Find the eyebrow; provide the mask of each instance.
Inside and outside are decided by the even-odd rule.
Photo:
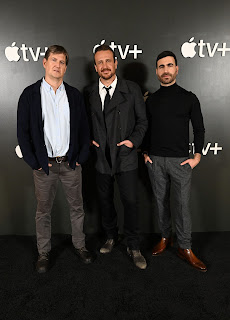
[[[58,60],[62,63],[65,63],[67,61],[63,60]],[[51,59],[57,61],[57,58],[56,57],[52,57]]]
[[[173,66],[175,64],[171,62],[172,63],[169,63],[164,65],[164,64],[159,65],[158,67],[171,66]]]

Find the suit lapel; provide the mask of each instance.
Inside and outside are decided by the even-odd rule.
[[[106,114],[110,113],[112,110],[122,103],[126,101],[126,98],[124,94],[122,93],[127,93],[128,91],[128,89],[126,83],[118,78],[118,80],[116,88],[108,106],[106,112]]]

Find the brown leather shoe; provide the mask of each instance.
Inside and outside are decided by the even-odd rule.
[[[170,245],[172,246],[173,245],[173,241],[172,238],[161,238],[161,241],[155,246],[154,247],[152,251],[152,255],[155,256],[160,254]]]
[[[198,259],[192,251],[191,249],[184,249],[178,248],[178,253],[177,253],[180,258],[187,261],[192,266],[200,271],[205,272],[207,271],[207,267],[205,265],[202,261]]]

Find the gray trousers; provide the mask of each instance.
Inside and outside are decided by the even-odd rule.
[[[180,164],[188,158],[180,158],[162,157],[150,155],[150,157],[153,162],[151,165],[148,161],[147,166],[149,175],[155,200],[156,210],[158,217],[159,228],[162,234],[162,237],[169,238],[172,232],[172,226],[170,206],[170,193],[172,192],[175,198],[171,199],[174,206],[173,211],[175,214],[175,228],[179,247],[183,249],[191,249],[191,225],[190,202],[191,185],[192,169],[188,163],[182,166]]]
[[[82,195],[82,181],[81,166],[77,167],[74,171],[68,166],[68,162],[64,162],[60,164],[52,161],[52,167],[49,168],[49,173],[48,177],[43,170],[34,170],[33,172],[35,188],[35,193],[37,201],[36,219],[36,226],[37,246],[39,254],[46,253],[51,250],[51,212],[59,180],[62,182],[63,187],[70,209],[70,216],[72,231],[72,239],[73,245],[77,248],[81,248],[85,246],[85,235],[83,232],[84,215]]]

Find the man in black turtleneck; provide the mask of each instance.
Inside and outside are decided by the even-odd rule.
[[[176,56],[171,51],[165,51],[158,55],[156,62],[156,73],[161,85],[160,89],[158,90],[147,99],[147,110],[149,123],[149,127],[146,138],[146,143],[144,155],[156,203],[159,225],[162,236],[161,241],[153,248],[152,255],[155,256],[161,254],[172,242],[172,230],[170,206],[170,191],[173,191],[175,198],[175,226],[178,244],[178,256],[186,261],[199,270],[205,272],[207,269],[203,262],[198,259],[191,250],[191,219],[189,202],[191,190],[191,183],[192,169],[200,162],[202,149],[204,142],[204,128],[202,115],[199,101],[195,95],[191,92],[187,91],[176,84],[176,77],[178,73],[178,69]],[[195,153],[193,158],[189,158],[189,125],[190,119],[193,126]]]

